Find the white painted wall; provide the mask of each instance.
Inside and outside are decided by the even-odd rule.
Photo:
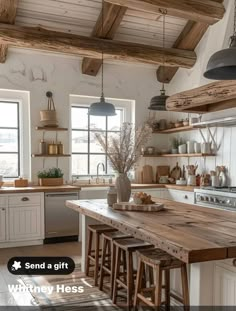
[[[31,149],[32,153],[37,153],[39,141],[42,137],[42,133],[34,130],[35,126],[39,125],[39,111],[46,108],[47,99],[45,95],[46,91],[51,90],[54,94],[54,98],[60,126],[65,127],[69,127],[70,113],[70,109],[69,100],[70,94],[77,95],[100,96],[101,76],[93,77],[82,75],[81,70],[81,61],[79,58],[55,55],[29,51],[17,50],[10,50],[6,64],[0,64],[0,88],[5,89],[24,90],[30,92],[31,141]],[[104,68],[105,80],[105,97],[135,100],[136,104],[135,115],[135,121],[140,124],[148,115],[147,109],[150,98],[155,95],[159,89],[155,74],[155,67],[139,66],[123,63],[105,64]],[[44,161],[40,158],[33,159],[31,164],[33,176],[33,180],[36,181],[36,172],[42,168]],[[65,179],[68,180],[70,167],[70,159],[59,159],[59,165],[65,173]],[[69,153],[69,132],[59,133],[59,138],[65,145],[65,151]],[[45,167],[51,167],[56,165],[56,159],[45,159]],[[49,140],[55,140],[55,133],[47,132],[45,138]]]
[[[168,95],[170,95],[206,84],[213,82],[213,81],[204,78],[203,74],[206,69],[207,63],[211,55],[220,49],[228,47],[230,34],[232,36],[233,28],[234,2],[233,0],[226,0],[224,3],[226,9],[226,13],[224,19],[216,24],[210,27],[199,44],[196,50],[197,56],[197,61],[194,67],[188,70],[184,69],[180,69],[167,87],[168,91]],[[219,149],[217,158],[210,158],[202,159],[197,158],[183,159],[175,158],[167,161],[173,166],[174,166],[177,160],[180,165],[187,164],[193,164],[197,161],[200,167],[199,172],[206,170],[207,171],[214,169],[216,165],[225,165],[228,169],[229,181],[232,185],[236,185],[236,145],[234,142],[234,137],[236,137],[236,128],[219,128],[213,130]],[[230,109],[223,112],[212,113],[204,115],[202,119],[220,118],[218,117],[236,115],[236,109]],[[181,137],[185,140],[192,140],[202,142],[201,136],[197,131],[178,134],[177,137]],[[174,120],[184,118],[188,116],[187,114],[167,112],[169,113],[160,113],[160,118],[166,118]],[[167,160],[163,159],[160,160],[152,159],[144,160],[142,164],[152,164],[153,166],[165,164]],[[171,135],[168,142],[159,141],[161,135],[156,135],[153,139],[155,145],[163,147],[163,143],[167,148],[170,144]]]

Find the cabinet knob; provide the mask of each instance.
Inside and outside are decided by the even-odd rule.
[[[184,198],[187,199],[188,199],[188,195],[185,195]]]
[[[20,200],[23,201],[28,201],[31,200],[27,197],[24,197]]]
[[[7,209],[3,208],[2,207],[2,211],[5,211]]]

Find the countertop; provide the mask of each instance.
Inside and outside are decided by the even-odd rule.
[[[28,193],[43,192],[68,192],[77,191],[81,190],[81,187],[77,186],[65,185],[61,186],[49,186],[51,187],[41,186],[23,187],[4,187],[0,188],[0,194],[4,194],[21,193],[30,192]]]
[[[122,232],[129,233],[133,236],[148,242],[164,250],[174,256],[187,263],[194,263],[208,261],[218,260],[236,257],[236,212],[230,211],[226,211],[186,204],[160,199],[155,199],[160,203],[164,203],[166,209],[159,212],[130,212],[116,211],[109,207],[104,200],[84,200],[67,201],[66,206],[82,214],[114,227]]]
[[[78,185],[74,185],[52,186],[41,186],[19,187],[4,187],[0,188],[0,194],[19,193],[30,192],[34,193],[35,192],[65,192],[78,191],[82,189],[80,188],[92,188],[107,187],[112,186],[109,184],[82,184]],[[192,192],[198,187],[190,186],[182,186],[167,184],[169,185],[159,184],[132,184],[131,186],[133,190],[138,189],[165,189],[165,188],[169,189],[173,189]]]

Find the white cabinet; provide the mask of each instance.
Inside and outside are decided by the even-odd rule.
[[[214,278],[213,299],[213,304],[217,306],[235,306],[236,304],[236,267],[233,267],[233,265],[226,264],[226,262],[222,262],[224,263],[219,263],[215,265]]]
[[[6,247],[36,244],[42,244],[44,237],[44,193],[22,193],[20,194],[16,194],[6,195],[0,196],[0,247]]]
[[[168,189],[168,199],[171,200],[178,202],[189,204],[194,204],[194,194],[193,192],[178,190],[172,189]]]
[[[33,206],[29,206],[23,207],[24,206],[9,207],[9,239],[12,241],[31,240],[36,238],[40,238],[41,234],[41,223],[40,210],[40,206],[35,205],[35,206],[31,205]]]
[[[2,242],[6,240],[6,207],[0,207],[0,242]]]

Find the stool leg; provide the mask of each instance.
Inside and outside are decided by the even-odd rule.
[[[185,263],[181,268],[181,274],[182,284],[183,296],[184,308],[185,310],[189,310],[190,301],[189,300],[189,294],[188,283],[187,268]]]
[[[140,258],[138,260],[138,264],[136,282],[134,298],[134,307],[137,308],[138,304],[138,293],[140,293],[141,289],[142,282],[142,278],[144,266],[144,264]]]
[[[127,264],[127,305],[129,310],[132,306],[132,298],[134,285],[133,272],[133,257],[132,252],[126,252]]]
[[[117,298],[117,290],[118,286],[117,281],[116,281],[119,275],[120,271],[121,252],[121,250],[118,246],[118,248],[116,248],[116,257],[115,266],[114,279],[113,294],[113,298],[112,300],[113,304],[116,304]]]
[[[106,254],[107,242],[107,238],[106,240],[103,236],[102,241],[102,255],[100,269],[100,277],[99,286],[99,290],[102,290],[103,288],[104,271],[103,267],[105,264]]]
[[[170,270],[165,270],[165,296],[166,310],[169,310],[170,308]]]
[[[162,270],[160,266],[157,266],[154,268],[156,280],[155,291],[155,296],[154,303],[156,307],[160,307],[162,298]]]
[[[110,296],[112,300],[113,291],[114,283],[114,274],[115,264],[116,252],[116,248],[114,244],[115,243],[110,242],[112,243],[111,256],[111,269],[110,284],[111,284],[110,287],[111,289]]]
[[[86,276],[89,276],[90,263],[90,259],[89,257],[91,254],[92,245],[93,233],[92,231],[88,230],[88,243],[87,250],[86,265],[86,272],[85,270]]]
[[[99,264],[99,255],[100,239],[100,235],[98,234],[96,234],[95,247],[95,265],[94,276],[95,286],[98,286],[98,280]]]

